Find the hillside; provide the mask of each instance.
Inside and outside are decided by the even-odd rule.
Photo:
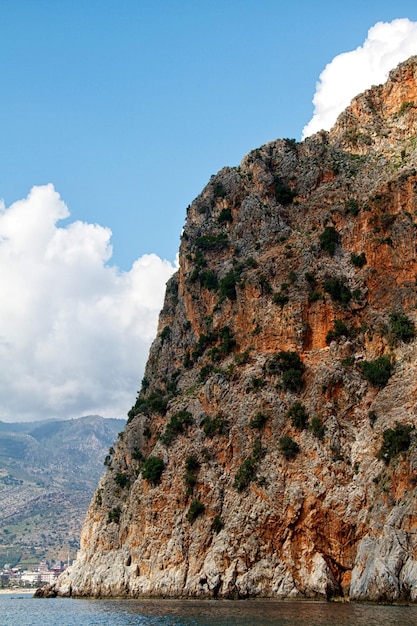
[[[81,537],[81,550],[76,562],[47,593],[78,596],[337,597],[376,601],[417,600],[416,492],[417,476],[416,420],[417,380],[416,302],[417,156],[417,56],[392,71],[387,82],[356,97],[330,132],[320,132],[301,143],[281,138],[249,153],[237,168],[223,168],[189,207],[181,242],[179,271],[168,283],[158,333],[150,352],[142,388],[90,506]]]
[[[21,558],[38,560],[45,557],[66,560],[69,556],[74,559],[79,543],[79,535],[92,495],[103,470],[103,462],[110,447],[125,424],[124,420],[102,418],[98,416],[88,416],[77,419],[61,421],[55,420],[15,424],[0,422],[0,567],[5,563],[16,564]]]

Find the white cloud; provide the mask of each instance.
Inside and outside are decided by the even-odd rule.
[[[53,417],[73,417],[88,413],[123,417],[134,402],[151,342],[156,333],[158,315],[162,305],[166,282],[176,268],[154,254],[141,256],[127,273],[109,264],[112,254],[109,228],[77,221],[60,228],[57,222],[69,216],[69,211],[52,185],[33,188],[26,199],[16,202],[7,208],[0,203],[0,355],[1,359],[0,378],[0,420],[19,421]]]
[[[391,69],[395,68],[398,64],[413,55],[417,54],[417,23],[404,18],[394,20],[389,23],[379,22],[369,29],[365,42],[355,50],[338,55],[328,64],[320,75],[313,100],[314,108],[313,117],[303,130],[303,139],[322,129],[329,130],[335,122],[338,116],[349,104],[353,97],[374,85],[381,84],[385,82]]]

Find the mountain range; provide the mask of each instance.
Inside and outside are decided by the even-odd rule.
[[[38,562],[42,558],[66,561],[70,558],[74,558],[79,545],[80,530],[93,493],[104,468],[103,461],[111,446],[124,426],[126,421],[118,419],[107,419],[97,416],[87,416],[76,419],[68,420],[48,420],[25,423],[10,423],[0,422],[0,567],[5,564],[15,565],[21,562]]]

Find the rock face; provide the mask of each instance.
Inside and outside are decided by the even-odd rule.
[[[392,71],[386,83],[356,97],[329,133],[321,132],[301,143],[283,138],[247,154],[239,167],[220,170],[188,209],[180,250],[180,269],[168,284],[157,337],[151,349],[142,388],[87,514],[77,561],[48,593],[77,596],[324,597],[340,596],[371,601],[417,600],[417,518],[416,514],[417,446],[414,430],[417,406],[417,343],[415,339],[417,252],[417,56]]]

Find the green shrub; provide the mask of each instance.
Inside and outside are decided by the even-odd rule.
[[[203,446],[201,449],[201,454],[204,460],[208,462],[209,461],[212,459],[212,455],[211,451],[207,448]]]
[[[104,491],[100,488],[98,488],[95,495],[95,504],[97,507],[101,507],[102,505],[102,491]]]
[[[384,430],[383,435],[383,443],[380,450],[377,455],[378,459],[383,460],[386,465],[402,452],[406,452],[409,448],[411,443],[411,438],[410,434],[413,429],[411,425],[397,423],[395,427],[396,428]]]
[[[112,510],[108,512],[108,523],[119,523],[122,511],[121,510],[120,506],[115,506]]]
[[[227,194],[227,192],[224,186],[220,181],[216,181],[214,184],[213,189],[213,194],[215,198],[224,198]]]
[[[284,253],[286,258],[289,259],[293,258],[294,254],[294,252],[291,244],[286,244]]]
[[[383,238],[380,238],[377,242],[383,245],[388,245],[392,247],[393,245],[393,241],[391,237],[387,237]]]
[[[171,328],[168,326],[167,326],[161,331],[160,336],[160,338],[162,343],[171,336]]]
[[[345,204],[345,210],[346,212],[352,214],[350,215],[356,216],[359,214],[360,208],[359,204],[357,200],[352,198],[348,200]]]
[[[309,298],[309,302],[313,303],[323,299],[323,294],[319,290],[315,290],[310,294]]]
[[[339,319],[334,320],[334,326],[332,330],[329,330],[326,336],[326,342],[329,343],[334,340],[341,338],[342,336],[349,337],[349,330],[345,323]]]
[[[141,389],[140,393],[146,393],[150,386],[150,382],[145,376],[142,378],[141,385]]]
[[[323,286],[325,291],[331,296],[333,300],[340,303],[344,306],[347,306],[352,297],[351,292],[349,288],[346,284],[346,279],[343,277],[331,277],[326,279]]]
[[[213,520],[211,527],[212,533],[213,531],[216,535],[217,534],[222,530],[224,526],[224,522],[219,515],[216,515]]]
[[[374,360],[370,361],[362,361],[361,368],[365,377],[372,386],[379,388],[383,388],[387,383],[392,373],[393,363],[390,357],[386,356],[381,356]]]
[[[214,251],[218,251],[223,249],[229,245],[228,237],[225,233],[221,233],[217,235],[208,234],[198,237],[195,241],[195,243],[197,250]]]
[[[289,185],[285,183],[278,177],[275,180],[275,195],[277,202],[285,206],[291,204],[295,196],[297,195],[295,191],[293,191]]]
[[[298,391],[303,387],[303,378],[302,378],[305,367],[300,358],[298,353],[293,351],[281,351],[267,361],[267,371],[273,374],[278,373],[282,373],[282,384],[285,390]]]
[[[193,270],[189,278],[189,282],[192,283],[196,282],[200,277],[202,270],[207,266],[207,262],[201,251],[197,249],[194,257],[193,264]],[[188,259],[191,260],[191,257]]]
[[[205,351],[209,346],[214,344],[218,339],[217,333],[210,331],[206,334],[202,334],[199,339],[193,351],[192,358],[193,360],[197,360]]]
[[[185,410],[181,410],[172,416],[164,432],[160,437],[160,439],[164,445],[170,445],[172,441],[173,441],[177,434],[182,433],[188,425],[192,424],[192,414]]]
[[[217,347],[214,347],[210,350],[209,355],[211,359],[213,362],[217,362],[221,360],[221,355],[219,347],[215,346]],[[203,376],[204,377],[200,378],[200,382],[203,382],[208,378]]]
[[[132,452],[132,459],[133,459],[140,462],[143,461],[143,456],[139,448],[135,448]],[[145,435],[145,432],[144,433]]]
[[[199,382],[204,383],[209,377],[213,371],[213,369],[214,369],[212,364],[205,364],[201,369],[199,375],[199,379],[198,377]]]
[[[295,284],[297,281],[297,276],[296,272],[292,270],[292,271],[289,272],[288,277],[289,280],[291,284]]]
[[[378,417],[378,416],[375,410],[370,410],[368,416],[371,428],[372,426],[372,429],[374,425]]]
[[[416,104],[412,101],[403,101],[401,105],[399,110],[398,115],[402,115],[407,111],[412,108],[416,108]]]
[[[305,274],[305,278],[310,287],[314,289],[317,285],[317,280],[315,274],[311,272],[306,272]]]
[[[273,297],[273,301],[274,303],[279,305],[282,307],[289,302],[289,298],[287,294],[285,292],[281,291],[276,293],[275,293]]]
[[[272,294],[272,288],[267,277],[263,274],[262,273],[259,277],[259,283],[261,290],[262,295],[268,295]]]
[[[133,408],[129,413],[129,419],[131,419],[133,414],[143,413],[149,415],[151,412],[155,412],[165,416],[169,399],[168,394],[160,388],[155,388],[149,392],[147,397],[140,393]]]
[[[166,381],[166,391],[169,396],[169,397],[173,397],[177,395],[178,393],[178,378],[180,373],[179,370],[175,370],[170,379]]]
[[[411,341],[416,336],[415,326],[412,320],[409,319],[406,315],[401,313],[393,312],[390,316],[390,328],[392,333],[395,337],[397,339],[407,342]]]
[[[219,290],[220,297],[225,298],[232,300],[236,300],[237,296],[236,288],[237,278],[236,274],[235,274],[234,270],[230,270],[220,281]]]
[[[252,389],[255,391],[257,391],[261,389],[265,386],[266,382],[264,378],[262,377],[258,377],[252,376],[250,380],[250,384]]]
[[[162,474],[164,470],[165,466],[163,459],[153,456],[147,458],[142,467],[142,478],[147,480],[153,484],[159,484]]]
[[[233,484],[234,488],[239,491],[243,491],[255,477],[258,465],[265,452],[262,446],[261,440],[259,438],[254,441],[251,455],[243,461],[236,474]]]
[[[191,356],[189,352],[186,352],[185,356],[183,360],[183,364],[184,368],[189,369],[193,366],[194,363]]]
[[[219,224],[222,224],[233,221],[232,213],[230,208],[223,208],[217,220]]]
[[[290,417],[294,426],[299,429],[302,429],[306,427],[308,420],[308,414],[304,406],[301,402],[297,401],[290,408],[287,413],[287,416]]]
[[[296,457],[300,449],[298,443],[289,436],[285,435],[280,438],[279,443],[279,448],[286,460],[290,460]]]
[[[225,433],[227,429],[226,421],[222,413],[218,413],[214,418],[206,417],[203,422],[203,428],[205,435],[211,438],[216,435],[220,435]]]
[[[255,269],[258,267],[258,263],[254,257],[248,257],[244,262],[244,266],[247,268],[251,268]]]
[[[394,223],[396,219],[396,215],[387,213],[383,213],[380,219],[381,227],[385,230],[391,227],[393,223]]]
[[[185,465],[185,469],[184,480],[187,487],[187,493],[191,493],[193,489],[197,482],[197,475],[200,468],[200,463],[196,455],[189,455],[186,459]]]
[[[268,417],[267,415],[261,412],[258,412],[257,414],[250,419],[249,424],[250,428],[255,429],[261,429],[267,421]]]
[[[258,438],[254,440],[252,450],[252,458],[257,462],[259,462],[263,456],[264,456],[265,452],[264,448],[262,447],[262,443],[260,438]]]
[[[302,370],[294,369],[291,368],[283,373],[282,378],[282,382],[283,388],[289,391],[297,392],[301,390],[303,386]]]
[[[190,471],[195,472],[193,471],[198,471],[200,467],[200,463],[197,456],[193,454],[194,455],[191,455],[187,456],[185,463],[186,471]]]
[[[319,241],[321,249],[328,253],[330,256],[334,256],[336,248],[336,246],[339,241],[339,235],[334,227],[327,226],[324,230],[319,237]]]
[[[243,365],[248,363],[250,359],[250,354],[251,348],[247,348],[243,353],[236,354],[234,358],[236,365]]]
[[[205,507],[203,503],[197,499],[194,499],[191,504],[187,513],[186,517],[188,521],[192,524],[198,516],[202,515],[205,511]]]
[[[215,272],[211,270],[202,270],[199,275],[199,279],[201,287],[211,291],[216,291],[218,287],[218,280],[217,276]]]
[[[312,432],[317,438],[321,440],[324,438],[325,432],[325,427],[320,417],[314,416],[311,420],[310,424],[310,428]]]
[[[351,263],[356,267],[361,268],[367,263],[366,256],[364,252],[357,254],[353,252],[351,255],[350,260],[351,258]]]
[[[220,341],[219,350],[220,356],[224,357],[230,354],[236,347],[236,341],[233,336],[231,329],[227,326],[226,326],[219,330],[219,337]]]
[[[243,491],[249,484],[253,479],[256,473],[257,463],[255,459],[250,455],[241,465],[238,470],[236,474],[234,479],[233,486],[237,491]]]
[[[293,369],[304,371],[304,366],[298,353],[294,351],[281,351],[277,353],[277,354],[270,358],[267,364],[267,369],[269,373],[281,373]]]
[[[114,478],[115,481],[117,485],[121,488],[129,487],[130,485],[130,481],[127,475],[122,473],[117,473]]]

